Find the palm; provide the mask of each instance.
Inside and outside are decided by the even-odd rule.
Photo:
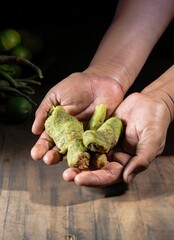
[[[57,99],[57,103],[63,106],[67,109],[70,114],[75,115],[82,119],[89,118],[94,110],[95,106],[101,103],[105,104],[108,110],[108,115],[111,115],[118,105],[122,100],[124,96],[120,86],[115,80],[110,78],[98,77],[97,75],[85,73],[75,73],[65,79],[54,87],[51,91],[55,93]]]
[[[69,114],[76,116],[79,120],[84,121],[88,121],[94,111],[96,105],[98,105],[101,103],[105,104],[108,110],[107,117],[111,115],[115,110],[124,97],[123,92],[120,86],[114,79],[108,78],[102,78],[97,76],[93,74],[83,73],[76,73],[71,75],[56,85],[47,93],[36,112],[36,117],[32,129],[33,133],[37,134],[41,134],[40,138],[33,148],[31,152],[32,158],[38,160],[42,158],[48,164],[52,164],[58,162],[58,155],[53,142],[49,137],[44,130],[44,124],[48,114],[49,110],[52,105],[62,105]]]

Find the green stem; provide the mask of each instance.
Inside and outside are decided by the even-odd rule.
[[[39,85],[40,87],[41,83],[41,82],[33,80],[34,79],[16,79],[15,78],[16,82],[21,82],[22,84],[22,82],[31,84],[35,85]]]
[[[17,84],[14,78],[12,77],[6,72],[0,69],[0,74],[4,77],[10,82],[12,86],[17,87]]]
[[[25,93],[30,94],[35,94],[35,91],[33,87],[27,85],[27,82],[23,81],[16,81],[16,87],[13,87],[17,89],[22,89]],[[9,82],[6,80],[0,80],[0,86],[6,87],[6,86],[10,87]]]
[[[18,90],[12,87],[4,86],[6,87],[0,86],[0,90],[4,92],[16,93],[16,94],[24,97],[30,101],[30,102],[36,106],[37,105],[30,97]]]
[[[24,92],[28,94],[35,94],[35,91],[32,87],[28,86],[24,85],[26,86],[23,86],[21,85],[16,88],[20,89]]]
[[[39,78],[43,78],[42,71],[38,66],[34,64],[30,61],[24,58],[15,56],[11,56],[1,55],[0,58],[0,64],[4,64],[5,63],[9,64],[12,63],[10,64],[16,63],[23,64],[32,68],[36,71],[39,77]]]

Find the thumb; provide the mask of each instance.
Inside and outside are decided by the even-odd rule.
[[[124,171],[123,172],[123,178],[126,183],[130,183],[134,178],[137,174],[147,169],[151,163],[157,155],[157,151],[156,153],[155,148],[154,144],[150,143],[145,145],[141,148],[138,148],[135,156],[131,158],[125,167]]]

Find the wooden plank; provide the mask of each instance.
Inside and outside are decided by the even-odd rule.
[[[166,239],[170,240],[173,238],[174,228],[174,156],[162,156],[153,161],[148,170],[141,173],[135,178],[134,182],[127,186],[124,184],[117,184],[105,189],[98,189],[79,187],[72,183],[67,183],[62,180],[62,172],[67,166],[66,162],[62,162],[58,165],[50,166],[45,165],[42,161],[36,162],[31,159],[30,154],[30,150],[37,138],[31,134],[31,126],[29,122],[25,125],[11,126],[5,127],[0,125],[0,152],[0,239],[5,240],[17,239],[44,240],[58,240],[66,239],[71,240],[75,239],[85,240],[87,239],[94,240],[98,239],[103,240],[148,240],[155,239],[162,240]]]

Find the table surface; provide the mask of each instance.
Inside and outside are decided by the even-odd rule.
[[[42,161],[36,162],[31,159],[30,154],[30,149],[37,139],[32,134],[30,130],[31,126],[31,120],[22,124],[14,126],[8,126],[0,125],[0,214],[0,240],[19,240],[23,239],[36,240],[80,239],[101,240],[143,240],[147,239],[168,240],[173,240],[174,231],[174,155],[171,154],[158,157],[150,166],[148,170],[140,173],[130,185],[120,184],[115,185],[102,190],[77,186],[73,183],[66,183],[62,178],[62,172],[67,166],[65,161],[53,166],[46,166]],[[172,143],[169,138],[169,143]]]
[[[17,125],[10,125],[0,124],[0,240],[107,240],[174,240],[174,156],[173,139],[174,125],[169,128],[166,146],[163,155],[154,160],[146,171],[139,174],[130,185],[118,184],[102,190],[77,186],[73,183],[67,183],[62,178],[62,172],[67,166],[66,161],[53,166],[48,166],[41,161],[36,162],[31,159],[30,150],[38,138],[31,133],[31,127],[34,115],[24,123]],[[29,28],[41,31],[46,38],[52,33],[51,44],[49,44],[49,53],[56,55],[55,69],[51,69],[46,80],[50,84],[45,84],[45,88],[42,88],[42,92],[37,94],[39,102],[51,85],[72,72],[82,70],[90,61],[106,28],[110,21],[104,15],[111,17],[107,10],[107,4],[103,4],[103,12],[99,7],[97,2],[92,13],[83,5],[80,11],[74,7],[75,2],[72,3],[72,7],[65,8],[66,14],[62,14],[62,8],[53,7],[49,8],[45,2],[46,11],[42,17],[44,3],[35,1],[27,11],[25,17],[21,18],[21,5],[15,8],[18,15],[14,15],[14,8],[8,8],[13,14],[7,14],[4,10],[4,17],[1,25],[7,22],[12,23],[18,18],[19,26],[26,24]],[[162,51],[160,46],[155,53],[157,61],[148,62],[139,77],[139,85],[134,85],[131,91],[138,91],[151,80],[157,77],[168,67],[173,63],[173,42],[173,29],[166,42],[166,34],[162,41]],[[31,9],[37,21],[31,24]],[[74,12],[80,13],[73,22]],[[166,59],[166,51],[172,59]],[[70,15],[70,21],[64,20]],[[159,55],[165,58],[159,61]],[[48,55],[47,60],[51,61]],[[90,22],[91,15],[93,16]]]
[[[169,129],[166,146],[163,155],[159,157],[151,163],[149,169],[139,174],[135,179],[133,183],[126,185],[122,183],[111,186],[103,190],[76,186],[74,183],[66,183],[62,178],[62,172],[67,166],[66,161],[53,166],[48,166],[41,161],[36,162],[31,159],[30,150],[38,138],[31,133],[31,127],[34,117],[34,115],[24,123],[16,125],[0,125],[0,233],[0,240],[20,240],[24,239],[29,240],[61,240],[65,239],[72,240],[97,240],[169,240],[173,240],[174,232],[174,166],[173,133],[174,128],[172,124]]]

